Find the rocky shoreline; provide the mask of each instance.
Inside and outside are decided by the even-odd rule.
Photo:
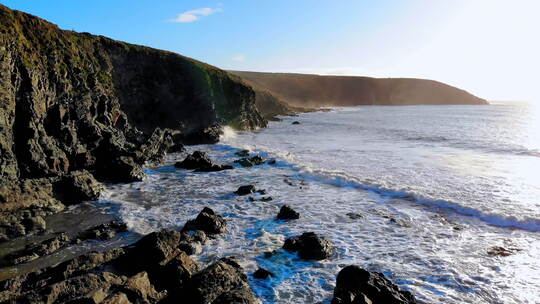
[[[24,274],[0,280],[0,303],[214,303],[260,303],[248,284],[248,276],[234,257],[222,257],[203,268],[196,259],[208,239],[218,238],[228,231],[226,219],[206,206],[196,217],[177,230],[165,229],[151,233],[126,246],[111,248],[104,251],[91,251],[49,267],[34,269]],[[347,266],[338,274],[332,303],[416,303],[411,293],[400,290],[380,273],[371,273],[357,266]],[[82,242],[104,242],[127,230],[125,224],[114,220],[75,233],[61,232],[36,244],[29,245],[2,258],[3,266],[10,266],[40,259],[54,253],[63,251]],[[283,243],[283,250],[298,254],[300,258],[307,260],[318,260],[331,259],[334,251],[332,242],[311,232],[306,232],[301,235],[287,239]],[[217,165],[205,152],[195,151],[174,166],[190,170],[204,172],[214,171],[201,168],[221,168],[225,165]],[[302,215],[284,204],[276,216],[276,221],[294,221]],[[267,192],[250,185],[243,185],[234,193],[239,196],[257,194],[263,195]],[[266,280],[274,274],[260,267],[252,276],[259,280]],[[251,159],[249,151],[240,151],[236,154],[243,159]],[[265,163],[275,164],[275,160],[266,160],[258,156],[258,165]],[[45,222],[40,233],[47,234]],[[269,251],[268,258],[274,254]]]

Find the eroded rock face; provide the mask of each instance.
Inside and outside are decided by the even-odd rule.
[[[414,297],[410,292],[401,290],[394,284],[384,277],[383,273],[372,273],[357,266],[352,265],[342,269],[337,276],[336,287],[334,291],[334,296],[331,303],[336,304],[370,303],[375,304],[412,304],[417,302]]]
[[[18,209],[56,211],[63,209],[63,203],[70,204],[98,198],[100,190],[99,182],[133,182],[144,178],[142,166],[159,164],[167,151],[180,151],[183,143],[208,143],[218,141],[222,126],[229,125],[241,129],[250,129],[265,126],[266,122],[255,108],[255,93],[238,78],[209,65],[172,53],[115,41],[101,36],[60,30],[54,25],[36,17],[0,6],[0,241],[16,237],[33,230],[24,228]]]
[[[299,236],[286,239],[283,248],[289,251],[298,252],[299,256],[303,259],[310,260],[322,260],[328,258],[332,255],[333,251],[333,247],[331,243],[326,239],[319,236],[312,232],[306,232]]]

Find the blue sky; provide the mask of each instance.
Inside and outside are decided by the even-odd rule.
[[[62,28],[94,33],[129,42],[172,51],[227,69],[384,77],[411,77],[435,79],[460,87],[482,97],[494,100],[514,100],[539,101],[540,42],[538,32],[540,25],[536,14],[540,9],[540,1],[530,0],[505,1],[501,0],[455,0],[451,1],[411,0],[406,1],[396,0],[365,1],[357,0],[275,0],[271,1],[253,0],[190,1],[174,0],[61,0],[49,1],[27,0],[0,0],[1,4],[36,15],[57,24]]]

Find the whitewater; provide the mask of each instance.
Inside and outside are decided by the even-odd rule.
[[[251,286],[264,303],[330,303],[337,273],[343,266],[354,264],[383,273],[403,289],[410,290],[421,303],[540,303],[540,109],[531,105],[506,103],[483,106],[410,106],[396,107],[368,106],[334,109],[328,112],[307,113],[270,123],[269,127],[252,132],[236,132],[226,128],[220,144],[189,147],[189,151],[204,150],[218,163],[232,164],[241,148],[277,162],[243,169],[236,163],[236,169],[210,173],[200,173],[174,168],[173,163],[185,158],[185,154],[169,154],[164,166],[147,170],[148,178],[141,182],[124,185],[111,185],[97,205],[104,212],[122,217],[134,233],[144,234],[166,227],[179,228],[207,205],[228,219],[229,232],[207,244],[199,259],[204,265],[224,256],[237,256],[248,273]],[[285,238],[306,232],[313,231],[331,240],[336,248],[333,258],[318,262],[308,262],[280,249]],[[262,202],[261,195],[239,197],[232,192],[247,183],[265,190],[274,200]],[[287,222],[275,220],[276,213],[284,203],[301,213],[300,220]],[[268,280],[255,280],[251,275],[258,267],[269,268],[276,276]],[[509,256],[490,255],[488,251],[496,245],[513,251]]]

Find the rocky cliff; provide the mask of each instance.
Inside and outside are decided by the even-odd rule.
[[[141,167],[146,161],[158,161],[174,143],[187,138],[191,142],[214,140],[221,124],[243,129],[252,129],[266,124],[255,105],[255,92],[237,77],[211,66],[173,53],[125,43],[90,34],[61,30],[56,26],[39,18],[0,6],[0,240],[23,234],[33,229],[41,215],[62,209],[65,204],[96,198],[99,194],[99,181],[125,182],[141,179],[144,175]]]
[[[314,107],[337,106],[376,105],[404,105],[435,104],[487,104],[485,100],[472,95],[465,91],[433,80],[400,78],[388,78],[382,79],[365,77],[343,76],[324,76],[303,74],[269,73],[230,71],[232,73],[241,77],[256,88],[266,90],[280,100],[285,101],[289,106],[309,108]]]

